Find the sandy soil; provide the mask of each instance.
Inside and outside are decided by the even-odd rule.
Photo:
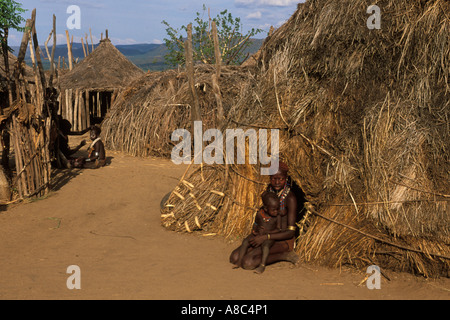
[[[369,290],[363,282],[366,271],[327,269],[307,264],[293,268],[289,263],[281,263],[269,266],[264,274],[259,275],[243,270],[233,270],[228,262],[228,256],[238,243],[230,243],[219,237],[208,237],[192,234],[178,234],[166,230],[160,225],[159,206],[161,198],[175,186],[186,168],[164,159],[139,159],[108,151],[108,156],[112,157],[110,166],[97,170],[77,170],[58,172],[55,188],[47,198],[11,206],[5,211],[0,212],[0,299],[165,299],[173,300],[198,299],[233,300],[246,299],[264,300],[325,299],[450,299],[450,279],[427,280],[409,275],[385,271],[392,280],[381,279],[381,290]],[[81,290],[69,290],[66,285],[68,277],[67,268],[72,265],[80,266],[81,273]]]

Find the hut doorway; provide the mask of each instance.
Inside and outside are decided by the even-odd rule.
[[[95,124],[101,124],[114,101],[114,98],[117,93],[116,91],[110,90],[101,91],[93,90],[86,91],[77,89],[78,90],[68,89],[60,96],[60,105],[61,105],[59,113],[63,118],[68,120],[72,125],[73,130],[78,131],[84,130]]]
[[[297,224],[302,221],[306,213],[305,206],[304,206],[307,201],[306,196],[304,192],[300,186],[291,178],[291,192],[293,192],[297,200],[297,215],[296,222]],[[296,228],[296,238],[298,238],[300,234],[299,235],[299,230],[300,229]]]
[[[111,106],[113,95],[113,91],[89,91],[89,106],[90,124],[101,124],[105,117]]]

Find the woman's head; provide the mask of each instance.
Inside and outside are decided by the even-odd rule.
[[[71,131],[72,127],[71,123],[67,120],[66,119],[62,119],[60,122],[60,128],[61,132],[65,135],[69,135],[70,131]]]
[[[271,176],[270,177],[270,183],[272,187],[275,191],[279,191],[283,189],[285,186],[287,181],[289,168],[288,167],[285,163],[280,161],[279,164],[279,168],[277,173]]]

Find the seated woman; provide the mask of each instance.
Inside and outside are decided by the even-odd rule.
[[[291,190],[288,174],[288,166],[284,163],[280,161],[278,173],[270,177],[270,183],[267,190],[276,193],[280,200],[280,208],[279,213],[281,217],[281,231],[275,234],[271,235],[271,239],[275,241],[269,252],[267,260],[267,264],[271,264],[282,261],[287,261],[295,264],[298,260],[298,256],[293,252],[295,239],[297,207],[297,198]],[[268,238],[264,235],[252,235],[249,240],[251,245],[247,250],[246,254],[242,258],[241,263],[241,267],[248,270],[254,270],[261,264],[262,256],[261,244]],[[238,264],[239,256],[241,246],[232,252],[230,256],[230,262],[234,265]]]
[[[72,156],[82,148],[87,143],[84,139],[79,145],[73,149],[69,147],[69,135],[80,135],[86,133],[89,129],[85,130],[81,132],[75,132],[75,133],[71,131],[72,127],[71,123],[67,120],[61,119],[59,123],[59,128],[56,128],[55,137],[51,140],[54,140],[54,148],[52,149],[56,151],[55,157],[59,159],[56,163],[60,163],[63,167],[71,169],[75,160]]]

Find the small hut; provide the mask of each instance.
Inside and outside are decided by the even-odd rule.
[[[87,128],[92,124],[101,122],[119,93],[136,78],[143,75],[144,71],[139,68],[131,62],[107,39],[101,40],[97,48],[71,71],[63,75],[60,79],[59,87],[60,89],[60,108],[59,113],[64,118],[71,122],[74,130],[83,130]]]

